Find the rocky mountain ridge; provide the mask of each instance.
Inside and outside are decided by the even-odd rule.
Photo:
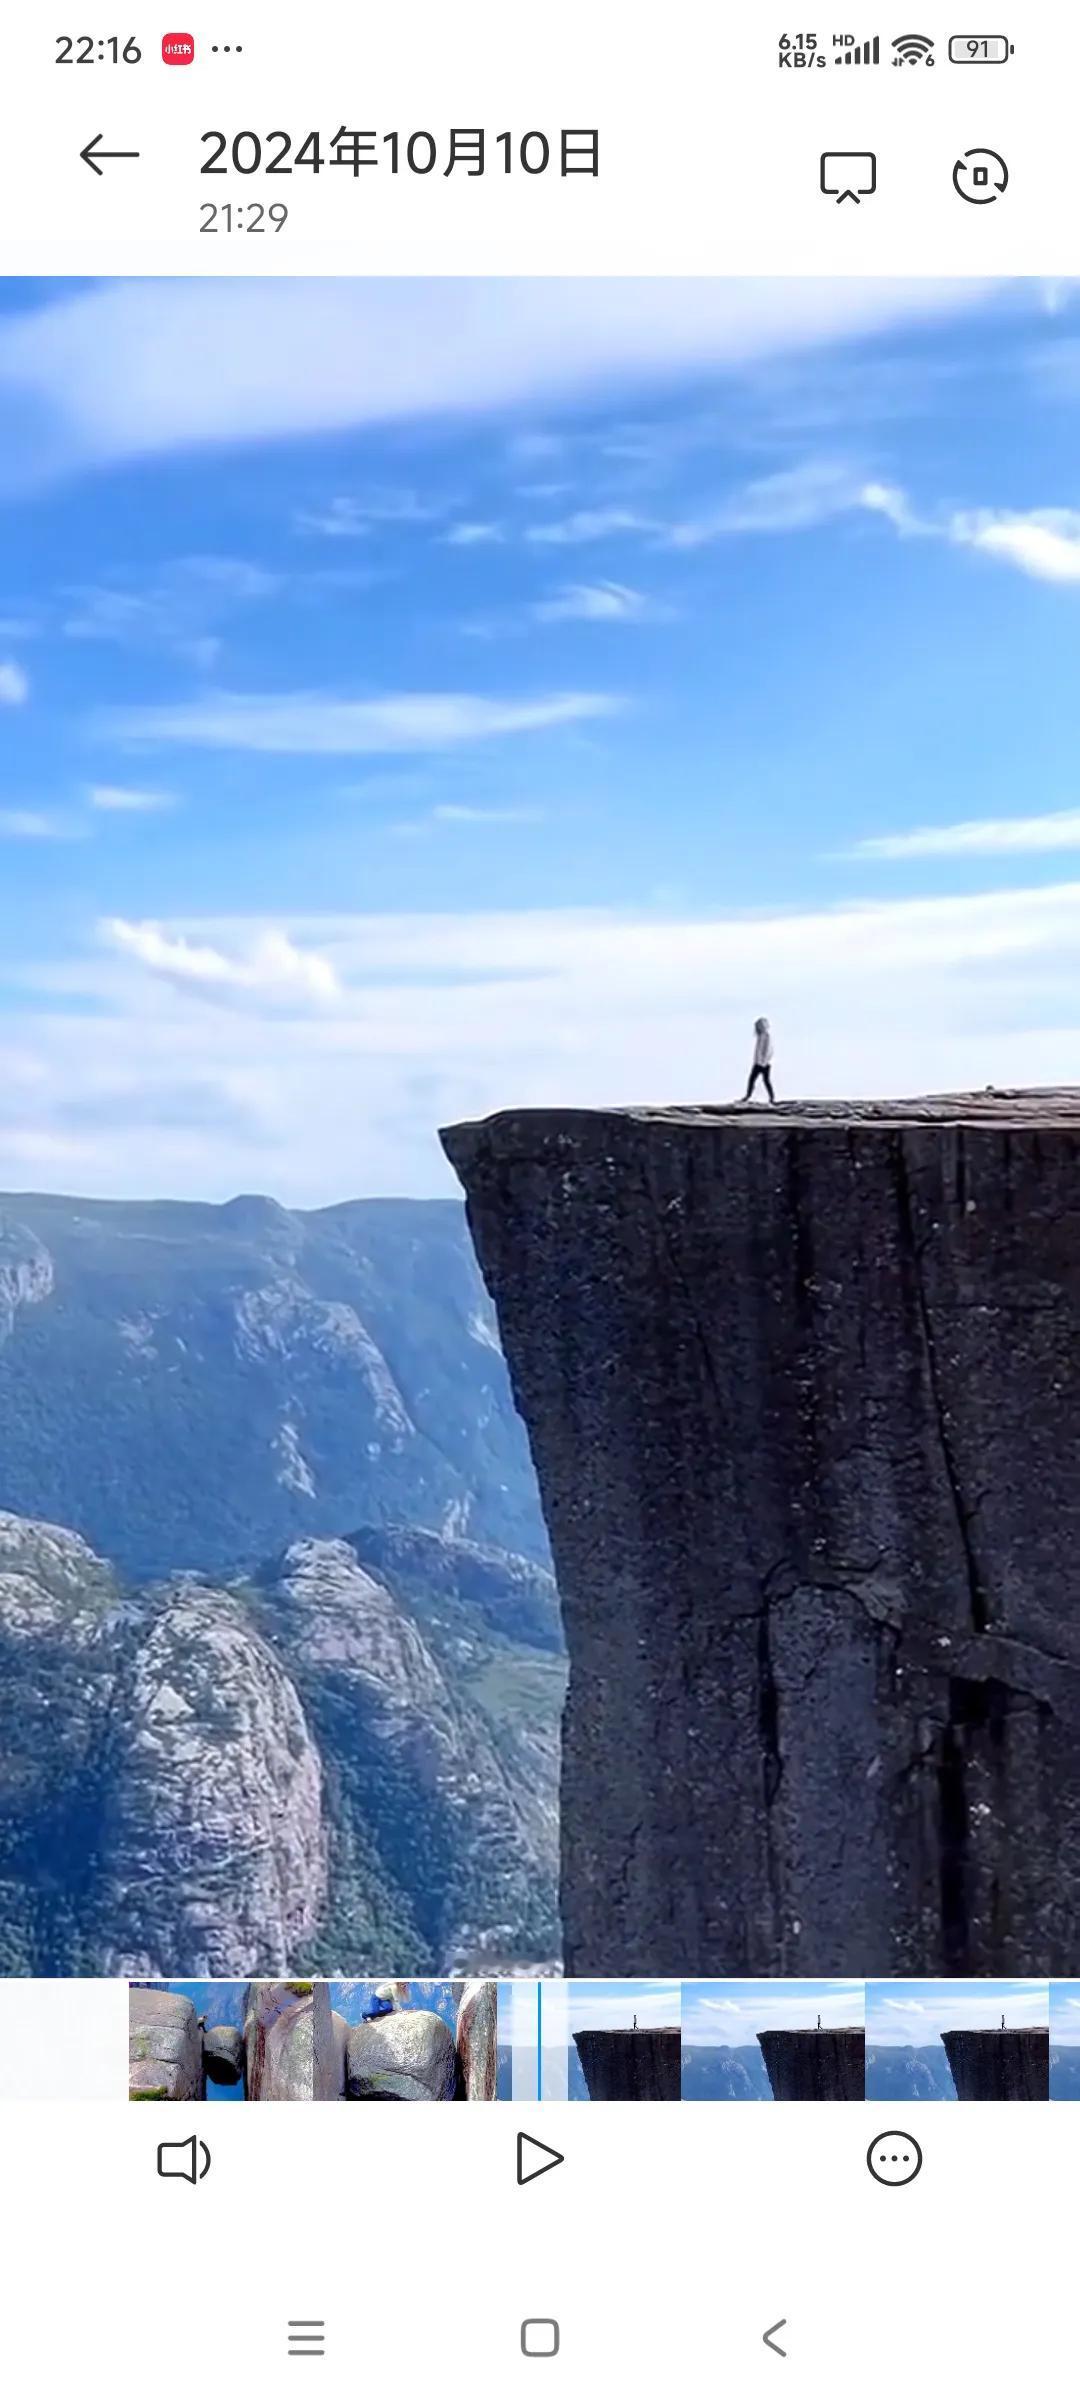
[[[0,1972],[224,1977],[357,1968],[435,1973],[475,1951],[545,1955],[557,1949],[555,1793],[558,1719],[563,1681],[554,1589],[544,1568],[452,1536],[384,1526],[337,1541],[301,1540],[250,1575],[217,1581],[184,1573],[157,1584],[131,1585],[75,1532],[8,1513],[0,1516]],[[508,1598],[500,1621],[499,1574]]]

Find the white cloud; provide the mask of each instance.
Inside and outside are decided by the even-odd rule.
[[[842,462],[815,460],[753,480],[720,502],[716,507],[671,528],[666,538],[677,548],[692,548],[721,538],[806,530],[865,505],[865,481]]]
[[[73,818],[51,812],[22,808],[2,808],[0,812],[0,837],[17,840],[34,841],[52,841],[76,838],[83,829]]]
[[[954,515],[948,526],[950,539],[998,558],[1036,579],[1063,584],[1080,584],[1080,512],[1064,508],[1011,513],[978,512]]]
[[[97,726],[107,737],[121,741],[183,744],[210,748],[297,755],[353,755],[437,751],[507,735],[575,724],[611,715],[621,704],[611,696],[586,693],[551,694],[534,700],[496,699],[467,694],[395,694],[376,700],[338,700],[315,693],[256,696],[222,693],[194,701],[105,712]]]
[[[89,805],[96,811],[104,813],[129,814],[160,813],[173,807],[172,797],[159,791],[112,785],[93,785],[88,792]]]
[[[105,920],[101,927],[102,939],[153,974],[211,997],[230,997],[239,993],[272,1000],[333,1002],[341,997],[341,985],[333,966],[316,952],[302,950],[279,928],[267,927],[258,932],[245,950],[228,954],[207,943],[200,944],[150,921],[136,922],[115,918]]]
[[[569,546],[603,540],[619,535],[649,533],[660,530],[654,520],[643,518],[638,512],[619,506],[609,506],[601,508],[578,510],[565,519],[528,527],[526,537],[531,542],[555,546]]]
[[[217,629],[244,608],[276,597],[281,587],[281,577],[255,562],[225,556],[197,555],[166,562],[143,584],[119,577],[71,589],[65,595],[68,611],[61,629],[68,639],[172,652],[205,673],[215,664],[222,648]]]
[[[617,385],[648,384],[709,369],[734,370],[985,306],[996,288],[985,281],[869,278],[423,279],[423,278],[168,279],[103,282],[14,311],[0,324],[0,388],[13,402],[3,468],[13,485],[37,473],[172,449],[542,404]],[[517,458],[552,455],[546,436],[516,445]]]
[[[537,622],[640,622],[666,613],[660,605],[635,589],[613,582],[602,582],[595,584],[578,584],[569,586],[545,600],[533,604],[530,613]]]
[[[22,987],[18,1042],[35,1067],[6,1113],[36,1139],[67,1138],[78,1114],[78,1188],[210,1198],[257,1187],[304,1206],[362,1193],[453,1191],[435,1127],[505,1107],[580,1107],[687,1101],[742,1092],[755,1014],[772,1017],[780,1093],[843,1097],[1072,1081],[1080,1037],[1080,879],[1055,885],[789,912],[530,911],[174,920],[76,956],[9,971]],[[161,1127],[162,1092],[228,1087],[220,1108]],[[261,946],[268,931],[326,964],[339,990],[324,1000],[325,976],[299,973]],[[0,1189],[19,1163],[0,1138]]]
[[[24,670],[12,660],[0,661],[0,705],[15,706],[25,703],[29,696],[29,680]]]
[[[1080,511],[1066,508],[1048,508],[1023,511],[959,510],[935,517],[921,517],[913,510],[906,494],[896,487],[868,482],[859,491],[856,504],[890,521],[899,533],[940,540],[996,558],[1037,580],[1066,585],[1080,584]]]
[[[505,538],[503,529],[498,523],[463,521],[451,527],[442,538],[448,546],[470,548],[501,543]]]
[[[485,807],[451,804],[440,804],[431,812],[435,821],[444,823],[522,825],[542,822],[545,811],[530,807]]]
[[[546,811],[528,806],[486,806],[447,803],[434,806],[421,818],[400,820],[389,828],[397,837],[416,838],[439,826],[496,827],[519,827],[544,822]]]
[[[337,496],[320,508],[298,511],[293,519],[296,530],[333,539],[365,538],[376,525],[426,524],[442,513],[408,489],[380,488],[364,495]]]
[[[893,860],[916,858],[1013,855],[1080,850],[1080,809],[1024,818],[969,820],[941,827],[922,827],[905,832],[870,837],[855,845],[849,856]]]

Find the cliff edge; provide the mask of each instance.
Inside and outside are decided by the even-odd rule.
[[[557,1570],[570,1657],[562,1784],[562,1894],[568,1974],[1067,1975],[1080,1956],[1080,1092],[1053,1090],[840,1105],[507,1113],[442,1136],[466,1193],[470,1224],[530,1439]]]

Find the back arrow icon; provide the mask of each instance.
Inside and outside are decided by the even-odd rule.
[[[771,2338],[786,2326],[787,2320],[782,2319],[768,2329],[762,2336],[763,2343],[778,2355],[786,2358],[787,2352]]]
[[[99,147],[105,137],[100,133],[92,138],[80,152],[80,158],[100,177],[103,173],[103,168],[98,160],[138,158],[140,154],[136,152],[106,152]]]

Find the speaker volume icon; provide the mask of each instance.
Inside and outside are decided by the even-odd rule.
[[[193,2185],[206,2177],[212,2161],[206,2143],[193,2135],[186,2140],[174,2142],[163,2142],[157,2146],[157,2172],[160,2177],[184,2179]]]

